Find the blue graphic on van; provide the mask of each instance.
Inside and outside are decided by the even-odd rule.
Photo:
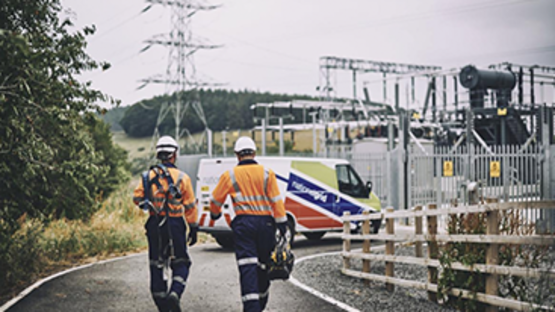
[[[285,178],[274,172],[276,176],[277,179],[282,181],[286,183],[287,183],[290,181]]]
[[[287,191],[292,193],[308,201],[317,205],[327,204],[331,205],[334,201],[334,195],[326,191],[322,188],[292,173],[291,172],[289,182],[287,186]]]
[[[348,211],[352,214],[360,214],[363,210],[363,208],[341,197],[338,202],[336,199],[336,194],[327,191],[321,187],[298,176],[292,173],[291,173],[288,185],[287,186],[287,191],[292,193],[299,197],[300,197],[309,202],[319,206],[338,216],[342,216],[345,211]]]

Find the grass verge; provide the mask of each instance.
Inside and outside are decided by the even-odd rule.
[[[23,217],[19,220],[21,228],[10,238],[3,261],[6,265],[2,269],[3,283],[0,284],[0,306],[6,302],[30,285],[40,279],[71,267],[146,250],[147,244],[144,227],[147,216],[131,202],[131,188],[137,181],[129,185],[122,187],[103,202],[102,207],[87,221],[61,219],[45,223],[38,220]],[[199,243],[209,240],[204,234],[200,234]]]

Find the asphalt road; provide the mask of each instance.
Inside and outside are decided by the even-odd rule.
[[[117,261],[97,265],[61,276],[41,286],[9,309],[10,312],[27,311],[156,311],[149,292],[148,262],[146,253],[138,255]],[[238,272],[233,251],[225,250],[214,244],[205,244],[190,248],[190,254],[193,261],[187,287],[181,302],[182,310],[187,311],[241,311],[240,290],[238,279]],[[274,281],[270,289],[270,299],[266,311],[341,311],[340,309],[296,287],[288,282]],[[315,242],[306,240],[303,236],[297,236],[294,251],[297,258],[313,254],[340,250],[342,241],[337,234],[327,234],[322,240]]]

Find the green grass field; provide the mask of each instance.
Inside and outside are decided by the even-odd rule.
[[[129,159],[139,158],[143,158],[147,156],[149,152],[152,139],[150,137],[140,138],[133,138],[129,137],[122,131],[113,132],[113,138],[114,142],[126,150],[129,154]]]
[[[127,136],[124,131],[113,132],[113,136],[114,142],[129,152],[129,159],[141,158],[145,158],[150,152],[152,141],[152,137],[138,138],[132,138]],[[297,152],[312,151],[312,130],[305,130],[301,131],[296,131],[294,135],[294,143],[293,150]],[[242,130],[238,131],[228,131],[226,137],[226,143],[228,155],[232,152],[234,141],[240,136],[247,136],[252,137],[252,131],[248,130]],[[274,141],[279,139],[279,133],[274,133],[274,139],[273,141],[271,132],[266,132],[267,147],[278,146]],[[222,132],[213,132],[213,141],[214,145],[222,145]],[[255,140],[259,148],[261,144],[261,135],[259,131],[257,131]],[[283,138],[287,141],[292,141],[291,133],[285,133]],[[198,140],[202,134],[194,134],[193,136],[194,140]],[[187,139],[183,138],[180,141],[180,145],[184,145]],[[350,135],[352,136],[356,135],[355,131],[353,130]]]

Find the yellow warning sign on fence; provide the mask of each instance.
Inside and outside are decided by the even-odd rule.
[[[490,177],[495,178],[501,177],[500,176],[501,167],[499,161],[491,161],[490,164]]]
[[[453,162],[451,161],[444,161],[443,164],[443,175],[446,177],[452,177],[453,175]]]

